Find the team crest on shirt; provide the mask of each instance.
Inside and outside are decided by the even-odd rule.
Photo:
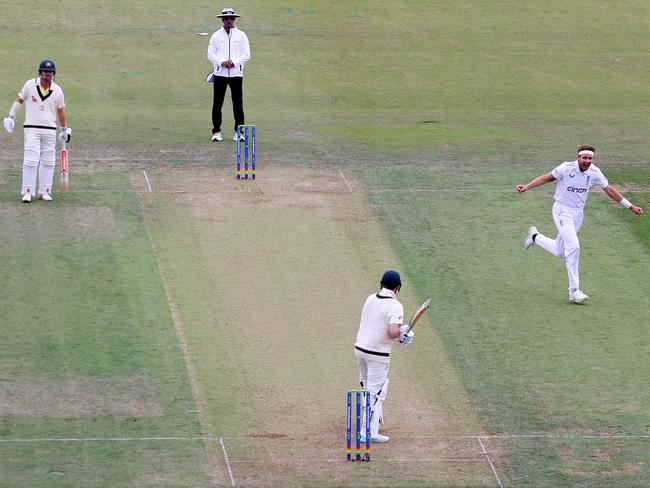
[[[589,174],[586,178],[586,184],[589,185],[590,181],[591,176],[590,178]]]

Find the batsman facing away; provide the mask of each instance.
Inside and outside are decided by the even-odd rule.
[[[379,433],[379,425],[382,418],[382,406],[387,396],[389,362],[393,340],[398,340],[400,344],[406,347],[412,342],[415,334],[413,327],[429,306],[430,300],[426,301],[415,313],[410,323],[402,325],[404,310],[403,305],[396,299],[401,287],[401,278],[398,272],[394,270],[388,270],[383,275],[380,282],[380,291],[369,296],[366,300],[362,310],[360,324],[355,345],[355,353],[359,369],[359,379],[361,387],[369,391],[371,411],[370,416],[370,432],[372,441],[381,443],[389,441],[389,437]]]

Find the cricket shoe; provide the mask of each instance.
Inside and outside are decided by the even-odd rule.
[[[371,438],[371,442],[381,443],[385,443],[389,441],[389,436],[387,436],[377,433],[379,434],[372,435]],[[362,433],[359,438],[359,442],[362,444],[366,444],[366,436]]]
[[[223,140],[222,136],[220,132],[217,132],[213,134],[211,140],[214,142],[220,142]]]
[[[245,139],[244,134],[240,132],[235,132],[234,136],[233,137],[233,141],[237,142],[240,141],[244,141]]]
[[[585,293],[578,289],[570,289],[569,292],[569,298],[572,302],[577,303],[582,303],[588,300],[589,297]]]
[[[52,198],[50,194],[48,193],[41,193],[43,194],[39,194],[38,199],[46,202],[51,201],[52,201]]]
[[[535,244],[534,237],[535,235],[540,234],[535,226],[531,226],[528,230],[528,235],[525,240],[524,242],[524,246],[526,250],[530,250],[533,246]]]
[[[23,194],[22,198],[22,202],[26,203],[30,203],[32,201],[32,197],[30,192]]]

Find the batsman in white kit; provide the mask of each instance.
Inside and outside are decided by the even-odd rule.
[[[577,236],[583,221],[584,209],[591,186],[600,186],[609,197],[637,215],[642,215],[643,209],[632,204],[621,193],[611,186],[599,168],[594,165],[595,150],[593,146],[581,146],[578,151],[577,160],[561,164],[548,173],[537,177],[527,184],[518,184],[516,190],[520,193],[556,180],[557,182],[552,213],[558,232],[557,238],[552,239],[539,232],[535,226],[530,227],[523,246],[528,250],[536,244],[555,256],[565,257],[569,288],[569,300],[576,303],[585,302],[589,297],[580,288],[579,270],[580,244]]]
[[[61,127],[60,136],[62,141],[69,142],[71,135],[71,130],[67,125],[64,95],[60,86],[53,81],[56,71],[55,63],[50,60],[45,60],[40,63],[38,70],[38,77],[28,80],[18,93],[18,97],[12,106],[8,115],[4,120],[4,126],[8,133],[12,133],[14,129],[16,116],[21,106],[25,104],[23,173],[21,194],[23,202],[29,203],[35,194],[37,175],[39,180],[38,199],[45,201],[52,201],[52,185],[56,156],[56,141],[57,117]]]
[[[396,298],[401,288],[401,278],[398,272],[394,270],[388,270],[383,275],[380,282],[380,291],[369,296],[366,300],[362,310],[360,324],[355,345],[355,353],[359,369],[359,379],[361,387],[369,391],[371,410],[370,422],[371,442],[387,442],[390,438],[379,433],[379,425],[382,418],[382,406],[387,396],[389,363],[393,340],[399,340],[400,344],[407,346],[412,342],[414,335],[408,324],[402,325],[404,312],[404,307]]]

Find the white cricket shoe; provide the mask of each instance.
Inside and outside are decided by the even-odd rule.
[[[524,242],[524,246],[526,250],[528,250],[532,248],[535,243],[533,237],[534,236],[539,233],[536,227],[535,226],[531,226],[528,230],[528,235]]]
[[[26,203],[30,203],[32,200],[31,193],[28,192],[28,193],[23,194],[22,198],[22,202]]]
[[[39,194],[38,199],[46,202],[51,201],[52,201],[52,198],[50,194],[48,193],[41,193],[43,194]]]
[[[221,142],[223,139],[221,133],[222,132],[217,132],[212,135],[212,139],[211,140],[215,142]]]
[[[569,296],[570,300],[576,303],[582,303],[586,301],[589,297],[585,293],[578,289],[570,289],[569,292]]]
[[[234,136],[233,137],[233,141],[237,142],[238,140],[240,141],[244,141],[245,139],[244,134],[240,132],[235,132]]]
[[[389,441],[389,436],[384,435],[377,433],[378,434],[371,435],[371,442],[374,443],[385,443]]]

